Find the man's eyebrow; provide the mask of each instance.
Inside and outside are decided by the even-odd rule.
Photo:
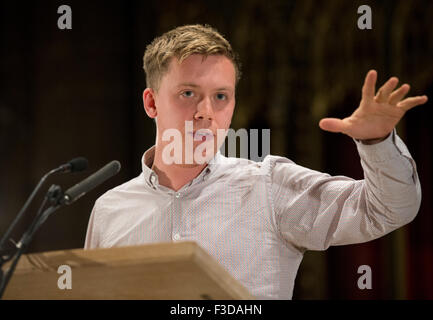
[[[233,91],[233,89],[229,87],[220,87],[222,88],[218,88],[215,90],[220,91]]]
[[[192,83],[182,83],[176,86],[179,87],[186,86],[191,87],[199,87],[199,85]]]
[[[176,86],[179,87],[192,87],[196,88],[200,87],[199,85],[192,83],[182,83]],[[233,91],[233,89],[229,87],[221,87],[216,89],[218,91]]]

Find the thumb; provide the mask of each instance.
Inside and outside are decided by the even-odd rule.
[[[319,123],[319,127],[323,130],[333,132],[344,132],[345,126],[345,124],[343,120],[336,118],[322,118]]]

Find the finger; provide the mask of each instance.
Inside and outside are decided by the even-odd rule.
[[[343,120],[335,118],[322,118],[319,123],[319,127],[323,130],[333,132],[344,132],[346,127],[346,125]]]
[[[394,90],[398,83],[398,78],[394,77],[392,77],[380,88],[375,97],[375,101],[380,103],[387,102],[392,91]]]
[[[411,97],[399,102],[396,106],[405,110],[406,111],[418,105],[420,105],[426,103],[428,99],[426,95],[423,96]]]
[[[373,99],[375,94],[375,88],[377,77],[377,73],[375,70],[371,70],[367,73],[362,90],[362,97],[368,99]]]
[[[407,84],[404,84],[398,89],[393,92],[392,93],[389,98],[388,102],[392,105],[393,105],[397,104],[400,100],[404,98],[405,95],[409,92],[410,88],[411,87]]]

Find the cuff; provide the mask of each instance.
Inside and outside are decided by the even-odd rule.
[[[401,156],[402,154],[401,150],[398,147],[396,141],[396,129],[394,129],[385,140],[382,141],[375,144],[369,145],[363,144],[360,140],[354,139],[359,153],[361,158],[372,161],[377,162],[383,162]]]

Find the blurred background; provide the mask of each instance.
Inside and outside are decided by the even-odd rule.
[[[142,65],[142,57],[146,46],[155,37],[179,25],[195,23],[210,24],[223,34],[239,54],[243,65],[243,76],[237,88],[237,101],[232,128],[271,128],[271,153],[288,157],[300,165],[332,174],[362,179],[363,174],[354,142],[348,136],[323,132],[317,125],[322,117],[346,117],[359,105],[364,77],[369,69],[378,69],[380,85],[394,74],[403,82],[411,84],[411,95],[427,94],[431,101],[408,112],[397,128],[398,133],[408,147],[417,164],[423,192],[423,201],[418,215],[412,223],[380,239],[362,244],[329,248],[326,252],[307,252],[299,270],[293,299],[433,299],[432,140],[432,121],[429,117],[433,99],[433,1],[326,1],[253,0],[231,1],[51,1],[25,2],[0,1],[0,234],[4,233],[41,177],[50,170],[77,156],[89,158],[90,169],[83,173],[57,176],[50,179],[13,235],[16,241],[32,219],[49,185],[56,182],[66,189],[115,158],[123,164],[121,172],[71,206],[58,211],[39,230],[29,250],[35,252],[83,247],[89,216],[95,200],[107,190],[140,174],[142,153],[155,142],[155,127],[142,108],[141,95],[146,86]],[[371,6],[373,17],[373,30],[359,30],[357,8],[364,4]],[[72,30],[59,30],[57,9],[64,3],[72,8]],[[369,265],[372,270],[372,290],[360,290],[357,286],[359,265]]]

